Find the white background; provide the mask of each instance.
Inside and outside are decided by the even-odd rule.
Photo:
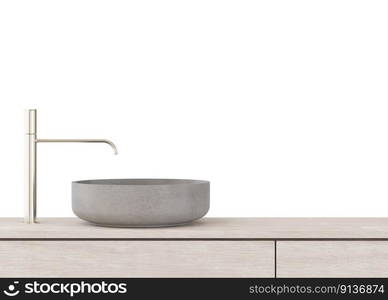
[[[339,0],[267,1],[222,0],[104,1],[15,1],[0,1],[0,144],[0,216],[23,216],[23,182],[24,108],[38,108],[40,138],[110,138],[118,145],[119,155],[115,157],[107,145],[39,144],[38,211],[39,216],[72,216],[70,181],[81,179],[128,177],[162,177],[207,179],[211,181],[211,209],[208,216],[387,216],[388,210],[388,1],[343,1]]]

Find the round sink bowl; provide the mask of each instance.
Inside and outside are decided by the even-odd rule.
[[[208,212],[210,200],[210,184],[208,181],[196,180],[174,179],[104,179],[100,180],[89,180],[72,182],[72,208],[74,213],[80,218],[98,225],[118,227],[153,227],[174,226],[189,223],[204,216]]]

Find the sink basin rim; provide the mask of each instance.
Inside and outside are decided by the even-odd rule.
[[[205,180],[189,179],[184,179],[162,178],[119,178],[115,179],[100,179],[82,180],[74,181],[72,183],[89,185],[106,186],[155,186],[180,185],[205,184],[210,184],[210,181]]]

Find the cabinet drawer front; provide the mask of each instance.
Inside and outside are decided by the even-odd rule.
[[[280,277],[388,277],[388,241],[289,241],[279,241],[277,244],[277,276]]]
[[[0,241],[0,277],[274,277],[274,243],[265,241],[110,241]]]

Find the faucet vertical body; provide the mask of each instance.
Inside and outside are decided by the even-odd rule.
[[[36,223],[37,209],[37,144],[40,143],[105,143],[111,146],[115,154],[117,154],[117,149],[113,142],[105,139],[37,139],[37,113],[36,109],[28,109],[26,112],[26,134],[25,141],[26,163],[26,188],[25,203],[24,222],[30,224]]]
[[[37,163],[37,137],[36,133],[37,125],[37,112],[34,108],[26,111],[26,135],[25,139],[26,157],[26,188],[24,222],[29,224],[35,223],[37,208],[36,210],[37,187],[36,185],[37,171],[36,167]]]

